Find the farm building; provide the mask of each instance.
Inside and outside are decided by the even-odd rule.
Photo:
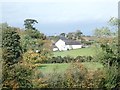
[[[58,51],[56,50],[63,51],[73,49],[75,49],[82,48],[82,44],[78,41],[73,40],[69,40],[64,37],[60,37],[60,39],[56,42],[54,44],[53,51]]]

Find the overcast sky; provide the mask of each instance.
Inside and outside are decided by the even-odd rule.
[[[28,18],[36,19],[36,20],[40,23],[36,24],[36,28],[37,28],[42,32],[48,35],[54,35],[55,33],[58,34],[63,32],[68,33],[66,32],[71,32],[75,31],[79,29],[80,30],[85,34],[87,35],[91,35],[93,33],[92,31],[97,27],[99,27],[106,26],[108,21],[111,17],[118,17],[118,1],[120,0],[38,0],[29,0],[24,1],[12,0],[2,0],[1,2],[2,8],[1,6],[2,12],[2,22],[6,22],[10,25],[12,26],[16,26],[22,28],[24,28],[23,24],[25,19]]]

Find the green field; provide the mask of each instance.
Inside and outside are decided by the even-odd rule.
[[[60,71],[60,73],[63,72],[70,67],[71,67],[71,63],[63,63],[61,64],[58,63],[54,64],[42,64],[39,66],[40,72],[41,70],[43,74],[47,74],[52,73],[55,71],[59,73]],[[95,62],[97,63],[93,62],[85,62],[81,64],[85,65],[85,67],[89,70],[95,70],[99,68],[102,68],[103,67],[102,64]]]
[[[39,67],[40,70],[44,73],[51,73],[55,71],[59,72],[63,72],[72,64],[68,63],[63,63],[61,64],[57,63],[55,64],[41,64]]]
[[[61,57],[68,56],[74,57],[81,56],[91,56],[95,55],[96,50],[95,47],[89,47],[87,48],[75,49],[76,50],[63,51],[59,52],[61,51],[53,52],[53,53],[55,57],[58,56],[63,56]]]

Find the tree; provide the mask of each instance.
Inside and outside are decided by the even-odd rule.
[[[68,33],[67,36],[68,39],[73,39],[73,33]]]
[[[112,26],[118,26],[118,22],[119,22],[118,18],[113,17],[107,22]]]
[[[20,37],[17,32],[16,30],[17,30],[16,28],[12,27],[5,25],[7,26],[3,26],[2,33],[2,52],[3,50],[2,54],[3,62],[2,69],[3,73],[2,71],[3,76],[2,79],[2,83],[3,87],[2,88],[12,89],[17,88],[29,88],[33,87],[32,83],[31,82],[31,77],[33,72],[31,68],[30,70],[30,67],[24,65],[24,63],[22,63],[22,49],[20,45]]]
[[[37,48],[38,48],[37,44],[37,40],[39,39],[44,40],[46,40],[46,36],[42,33],[39,32],[41,31],[39,31],[34,27],[32,26],[36,23],[38,23],[37,20],[33,19],[28,19],[24,20],[24,22],[25,30],[23,35],[21,35],[21,39],[22,37],[21,41],[23,49],[24,53],[25,52],[29,49],[31,49],[35,51],[36,49]]]
[[[31,38],[38,39],[38,38],[41,39],[46,39],[46,36],[42,33],[39,32],[33,25],[36,23],[38,23],[37,20],[33,19],[28,19],[24,20],[25,31],[27,35],[28,34]]]
[[[38,23],[37,20],[33,19],[27,19],[23,21],[25,22],[24,23],[25,29],[29,29],[36,30],[36,28],[32,26],[36,23]]]
[[[104,27],[100,28],[99,29],[97,28],[95,29],[94,34],[96,37],[107,37],[112,36],[112,33],[108,27]]]
[[[120,19],[113,17],[109,20],[109,24],[113,27],[115,27],[113,29],[115,30],[116,42],[117,53],[116,56],[117,60],[116,60],[118,64],[117,68],[116,68],[118,73],[117,78],[117,80],[115,80],[117,84],[116,87],[118,87],[119,89],[120,85],[120,42],[119,44],[120,40]],[[114,74],[114,76],[115,76],[115,75]]]
[[[74,32],[69,32],[66,36],[67,39],[77,40],[81,39],[82,33],[80,30],[78,30]]]
[[[22,54],[21,49],[22,51],[20,44],[20,36],[17,34],[16,29],[16,28],[9,27],[7,28],[2,31],[2,36],[3,34],[2,39],[2,44],[3,52],[2,56],[6,63],[13,64],[18,62],[20,57],[21,57],[21,52]]]
[[[84,34],[79,30],[78,30],[75,32],[76,40],[81,39],[81,35]]]
[[[61,33],[60,36],[65,37],[67,35],[65,33]]]
[[[118,45],[118,40],[116,39],[118,39],[117,34],[116,35],[115,33],[113,38],[113,33],[115,29],[113,28],[114,27],[115,27],[117,31],[116,25],[117,26],[118,25],[118,22],[115,18],[111,18],[109,21],[109,23],[112,27],[110,28],[105,28],[97,29],[96,32],[96,37],[98,33],[99,37],[99,39],[98,39],[100,47],[103,49],[101,51],[100,49],[98,56],[97,54],[96,60],[100,60],[100,61],[104,66],[106,73],[106,77],[104,81],[104,83],[105,87],[110,88],[115,88],[116,90],[116,87],[120,87],[120,79],[119,81],[120,77],[119,73],[120,69],[120,59],[119,55],[120,56],[118,52],[119,50],[119,48],[117,47],[120,46],[120,45]],[[102,42],[99,41],[102,39]]]

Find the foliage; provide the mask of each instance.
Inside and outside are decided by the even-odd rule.
[[[118,68],[119,70],[119,63],[120,63],[118,55],[118,51],[117,48],[118,50],[116,43],[111,43],[113,44],[101,44],[102,49],[101,54],[100,52],[97,56],[97,59],[95,60],[101,61],[99,62],[103,63],[105,71],[105,78],[103,79],[104,87],[108,88],[106,89],[111,88],[116,88],[120,81],[119,82],[119,78],[120,76],[118,70],[119,72]]]
[[[79,80],[83,79],[84,75],[84,74],[87,72],[83,70],[85,69],[82,69],[82,66],[78,67],[76,67],[76,64],[75,66],[76,68],[72,67],[75,69],[70,69],[65,72],[67,73],[58,73],[55,71],[49,75],[50,76],[45,79],[44,77],[45,82],[44,85],[46,83],[47,86],[45,87],[50,88],[70,88],[77,87],[74,85],[78,83],[78,79],[81,79]],[[82,74],[81,72],[82,71]]]
[[[67,35],[65,33],[61,33],[60,35],[61,37],[65,37]]]
[[[118,18],[113,17],[107,22],[112,26],[118,26],[118,22],[119,22]]]
[[[104,73],[103,71],[99,70],[93,71],[89,71],[85,68],[83,64],[73,63],[71,67],[66,70],[65,73],[61,72],[63,73],[59,73],[55,71],[49,75],[49,77],[47,76],[43,78],[44,84],[46,84],[46,88],[101,88],[101,85],[105,85],[102,83],[102,79],[103,79],[105,74]]]
[[[66,84],[68,85],[65,85],[69,88],[82,88],[82,86],[81,86],[84,79],[85,79],[85,75],[86,75],[88,71],[87,70],[83,65],[84,64],[79,64],[75,63],[70,67],[71,68],[67,70],[65,74],[66,80]]]
[[[25,34],[29,35],[31,38],[38,39],[38,38],[41,39],[46,39],[46,36],[42,33],[39,32],[33,25],[36,23],[38,23],[37,20],[33,19],[26,19],[25,21],[24,19],[25,32]]]
[[[43,49],[45,44],[50,40],[47,40],[46,36],[42,33],[39,31],[34,27],[32,26],[36,23],[38,23],[36,20],[32,19],[26,19],[24,22],[25,27],[25,31],[24,32],[22,36],[21,34],[21,43],[23,50],[23,52],[27,52],[27,50],[33,50],[35,53],[37,51],[42,52]],[[51,44],[47,46],[49,46],[52,44],[48,43]]]
[[[112,36],[112,33],[108,27],[103,27],[99,29],[97,28],[95,29],[94,34],[96,37],[106,37],[107,39],[108,36]]]
[[[71,32],[66,35],[67,40],[68,39],[79,40],[80,40],[83,33],[79,30],[75,31],[77,32]]]
[[[47,79],[46,84],[47,82],[47,88],[64,88],[64,77],[61,73],[61,76],[59,73],[53,72],[55,73],[50,74],[48,78]]]
[[[30,45],[34,43],[34,42],[30,36],[28,35],[21,35],[21,41],[22,51],[25,52],[28,50],[30,49],[28,48],[32,48],[32,45]]]
[[[90,71],[85,68],[83,64],[74,63],[69,72],[69,69],[66,74],[66,76],[68,80],[68,85],[71,85],[67,87],[71,87],[72,84],[72,88],[101,88],[101,82],[103,77],[104,79],[104,75],[103,71],[99,70],[93,71],[90,70]]]
[[[11,66],[9,66],[5,65],[3,69],[4,70],[3,74],[5,79],[3,82],[3,88],[10,88],[8,89],[12,88],[14,89],[17,88],[32,88],[33,86],[32,82],[31,79],[32,81],[31,77],[33,72],[32,69],[29,68],[29,66],[19,63],[18,63],[16,64],[15,64]]]
[[[25,60],[29,63],[35,64],[45,62],[46,59],[47,61],[47,56],[42,55],[42,53],[38,53],[31,51],[33,50],[28,50],[25,54],[24,52],[23,59]]]
[[[103,79],[105,78],[105,74],[103,70],[99,69],[95,70],[97,71],[91,71],[93,70],[89,71],[88,72],[85,77],[85,80],[83,81],[82,88],[100,88],[104,89],[105,88],[104,85]]]
[[[2,71],[3,75],[2,82],[3,86],[2,84],[3,87],[2,88],[10,89],[21,88],[29,88],[33,87],[32,83],[30,78],[31,78],[32,73],[32,69],[29,68],[29,66],[24,66],[23,63],[21,64],[22,57],[22,53],[21,49],[22,51],[20,44],[20,37],[16,31],[16,28],[11,27],[7,26],[8,27],[5,27],[1,30],[3,30],[2,33],[3,36],[2,41],[2,46],[3,54],[2,52],[3,60],[3,68],[2,66],[3,70],[2,69],[3,73]]]
[[[103,63],[105,69],[106,75],[105,73],[105,78],[103,79],[104,87],[109,88],[113,88],[120,87],[119,83],[120,83],[119,79],[120,77],[119,73],[120,63],[120,59],[118,51],[119,53],[119,47],[118,43],[119,44],[117,36],[117,32],[114,32],[115,34],[111,36],[112,35],[107,35],[109,36],[105,38],[105,37],[99,39],[99,44],[102,50],[101,49],[100,53],[98,53],[96,60],[101,62],[102,63]],[[116,28],[117,31],[116,25],[117,27],[118,25],[118,19],[116,18],[112,18],[109,20],[109,24],[110,24]]]
[[[65,57],[57,56],[59,57],[54,57],[50,58],[45,62],[42,63],[65,63],[78,62],[86,62],[87,61],[88,62],[92,60],[92,57],[90,56],[78,56],[74,58],[75,57],[71,57],[67,56]]]
[[[105,69],[106,73],[105,74],[105,78],[103,82],[104,82],[104,86],[107,88],[115,88],[117,85],[117,78],[119,75],[117,68],[117,66],[115,65],[110,66],[112,67],[106,68]]]
[[[16,29],[16,28],[9,27],[7,28],[2,30],[2,49],[3,53],[2,54],[3,58],[6,63],[13,64],[17,62],[18,62],[19,58],[20,60],[21,54],[22,53],[21,50],[22,50],[20,44],[20,36],[17,34]]]
[[[42,32],[41,34],[38,30],[26,29],[25,32],[25,34],[30,36],[31,38],[36,39],[41,39],[45,40],[46,38],[46,37]]]
[[[76,40],[82,39],[81,38],[81,37],[83,33],[79,30],[77,30],[75,34],[76,38]]]
[[[49,74],[54,72],[54,70],[59,73],[64,73],[66,70],[67,69],[70,67],[72,68],[72,63],[50,63],[48,64],[40,64],[38,67],[38,68],[43,74],[43,75],[47,76],[45,75],[49,75]],[[93,70],[94,71],[98,69],[104,69],[103,65],[101,63],[95,62],[84,62],[80,63],[76,62],[79,64],[83,64],[85,68],[87,68],[89,70]]]
[[[46,40],[38,39],[34,39],[29,36],[30,35],[26,35],[22,37],[21,43],[23,52],[25,52],[31,49],[32,50],[34,51],[39,50],[39,51],[42,50],[44,43],[45,45],[44,41]],[[48,44],[48,46],[49,46],[49,45]]]
[[[95,42],[93,41],[88,41],[82,40],[81,43],[83,43],[85,45],[91,45]],[[83,45],[83,47],[84,47],[84,46]]]
[[[37,20],[33,19],[27,19],[25,20],[24,21],[24,25],[26,29],[29,29],[36,30],[36,28],[32,26],[36,23],[38,23]]]
[[[104,59],[103,57],[104,61],[104,62],[102,63],[107,64],[110,66],[115,63],[118,62],[117,50],[117,46],[113,44],[112,46],[110,45],[106,45],[108,44],[105,45],[101,45],[102,48],[104,53]]]
[[[59,41],[59,36],[48,36],[48,37],[54,44],[58,39]]]
[[[34,64],[38,63],[42,63],[47,61],[51,56],[50,50],[51,52],[50,46],[50,42],[47,40],[36,40],[35,45],[35,46],[29,48],[31,49],[26,50],[28,51],[23,54],[23,59],[27,61],[29,64],[29,62]]]

